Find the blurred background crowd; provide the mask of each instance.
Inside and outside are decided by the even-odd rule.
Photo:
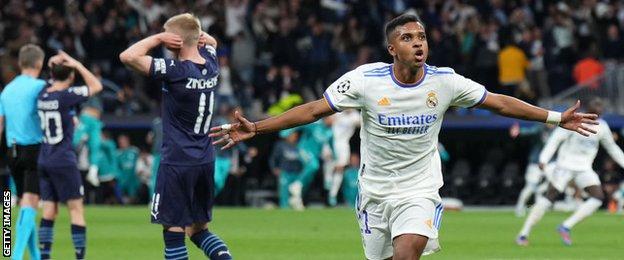
[[[111,159],[126,156],[134,164],[123,167],[123,159],[115,164],[113,177],[127,169],[136,179],[137,187],[145,184],[143,193],[125,193],[116,188],[104,193],[102,200],[117,203],[133,201],[147,202],[150,168],[158,159],[158,119],[152,121],[160,112],[160,87],[146,78],[133,74],[120,63],[117,55],[134,42],[161,31],[164,20],[175,14],[190,11],[200,18],[203,29],[217,38],[220,70],[217,104],[219,118],[226,120],[235,107],[254,119],[277,114],[300,103],[319,98],[327,86],[340,75],[362,64],[379,61],[390,62],[383,32],[384,23],[400,13],[417,12],[425,23],[430,50],[427,64],[451,67],[457,72],[486,86],[489,91],[513,95],[531,103],[547,103],[573,89],[598,90],[624,82],[624,36],[624,0],[580,0],[558,1],[534,0],[359,0],[201,0],[195,1],[115,0],[0,0],[0,89],[19,73],[16,53],[25,43],[35,43],[43,47],[48,57],[60,48],[84,62],[103,82],[106,90],[88,106],[98,111],[95,117],[103,121],[103,140],[111,140]],[[518,168],[514,175],[508,174],[513,181],[522,182],[522,170],[531,144],[509,140],[505,126],[490,130],[476,130],[472,128],[453,128],[440,137],[453,159],[447,167],[469,167],[468,174],[481,175],[482,161],[491,162],[494,172]],[[258,140],[224,157],[236,156],[236,164],[227,183],[222,203],[248,203],[246,189],[276,186],[267,162],[278,135]],[[508,192],[510,200],[485,201],[472,197],[475,203],[509,203],[518,191],[500,188],[500,192]],[[475,146],[487,148],[486,160],[471,152]],[[481,113],[461,110],[451,112],[460,117]],[[356,134],[352,141],[352,150],[357,153],[359,143]],[[154,50],[153,56],[169,56],[164,49]],[[484,174],[495,183],[504,183],[504,179]],[[447,179],[448,193],[454,187]],[[470,138],[484,134],[491,138]],[[137,155],[126,155],[129,148]]]

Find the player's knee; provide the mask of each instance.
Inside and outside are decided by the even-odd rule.
[[[408,234],[410,235],[401,235],[394,239],[394,246],[393,259],[407,260],[408,259],[419,259],[422,254],[428,240],[429,238],[419,235]]]
[[[71,214],[72,213],[81,213],[85,210],[84,209],[82,202],[82,199],[77,199],[75,200],[68,200],[67,203],[68,208]]]
[[[192,225],[186,228],[185,229],[186,235],[190,237],[197,233],[203,231],[201,230],[207,229],[207,223],[193,223]]]
[[[184,228],[180,227],[167,226],[163,226],[163,229],[170,232],[183,232],[185,231]]]
[[[58,214],[58,210],[56,206],[46,206],[44,205],[42,212],[42,218],[50,220],[55,220]]]
[[[545,198],[552,202],[556,201],[556,200],[560,193],[557,189],[551,186],[548,189],[544,195]]]
[[[605,197],[604,193],[601,187],[597,185],[593,186],[588,187],[586,191],[588,192],[590,196],[594,198],[602,201]]]
[[[26,206],[34,208],[36,208],[38,207],[39,199],[39,195],[33,193],[27,192],[25,192],[22,197],[21,201],[21,205],[22,207]]]

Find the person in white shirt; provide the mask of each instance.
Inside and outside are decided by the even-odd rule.
[[[582,220],[591,215],[601,206],[604,198],[600,180],[596,172],[591,168],[601,143],[607,152],[620,166],[624,168],[624,153],[616,144],[606,120],[598,119],[599,125],[593,126],[598,134],[587,137],[580,136],[561,129],[554,130],[539,156],[539,166],[542,170],[557,151],[556,166],[552,173],[546,175],[550,184],[544,196],[539,196],[529,214],[516,240],[517,245],[525,246],[529,244],[528,238],[532,227],[537,223],[559,195],[564,191],[569,182],[573,180],[578,188],[586,191],[590,197],[578,207],[574,213],[557,228],[562,240],[565,245],[571,245],[570,229]],[[597,98],[589,102],[588,112],[600,115],[603,110],[603,102]]]
[[[349,108],[361,110],[361,166],[359,176],[359,195],[356,207],[366,259],[417,259],[422,255],[439,251],[438,234],[443,206],[438,192],[443,183],[440,158],[437,150],[438,136],[444,114],[450,106],[486,108],[504,116],[557,124],[564,128],[586,135],[596,132],[584,124],[595,124],[596,115],[577,113],[580,102],[563,113],[554,112],[530,105],[515,98],[487,92],[485,87],[456,73],[451,68],[439,68],[425,64],[428,48],[424,24],[417,15],[405,14],[391,20],[386,25],[387,50],[394,60],[392,64],[378,63],[365,64],[345,74],[328,87],[321,99],[295,107],[280,115],[256,122],[247,121],[240,113],[236,113],[237,122],[211,128],[210,136],[217,139],[214,144],[223,144],[222,150],[258,135],[309,123]]]
[[[343,176],[345,168],[349,165],[351,150],[349,142],[355,131],[360,125],[360,113],[356,110],[350,109],[335,115],[335,119],[332,125],[334,154],[335,160],[333,173],[331,177],[331,182],[329,191],[328,202],[330,206],[336,206],[338,193],[342,184]]]

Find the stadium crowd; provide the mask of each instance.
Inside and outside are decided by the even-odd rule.
[[[277,114],[297,104],[320,97],[324,88],[338,76],[364,63],[391,60],[385,48],[383,26],[388,19],[404,12],[417,12],[426,24],[430,49],[428,64],[451,67],[461,74],[485,85],[489,91],[511,94],[530,102],[550,97],[574,85],[590,82],[613,64],[624,61],[624,2],[591,0],[567,1],[519,0],[515,1],[425,0],[201,0],[197,1],[117,0],[67,0],[63,1],[3,0],[0,12],[0,63],[0,89],[18,74],[17,54],[20,47],[27,43],[36,43],[43,47],[48,57],[60,49],[81,60],[101,79],[106,89],[91,105],[107,114],[126,116],[141,114],[155,115],[159,112],[160,89],[147,79],[132,73],[120,63],[117,55],[131,44],[144,37],[161,31],[166,17],[190,10],[199,17],[203,28],[219,41],[218,55],[221,68],[218,92],[219,116],[226,119],[232,107],[241,107],[252,119]],[[129,184],[121,181],[137,190],[121,192],[120,188],[110,189],[101,199],[110,202],[147,201],[147,197],[138,196],[138,186],[150,190],[149,169],[158,155],[130,147],[126,137],[119,137],[119,152],[109,145],[111,163],[117,171],[136,169],[144,177]],[[253,169],[269,156],[252,149],[240,150],[242,168],[236,172]],[[124,165],[123,160],[127,159],[144,165]],[[152,56],[168,56],[164,48]],[[252,160],[257,156],[262,160]]]
[[[143,78],[133,76],[121,64],[116,55],[130,44],[145,36],[161,31],[165,16],[190,10],[199,16],[204,27],[220,41],[219,55],[222,68],[219,92],[221,99],[240,105],[259,114],[268,111],[276,113],[302,100],[291,96],[296,95],[306,100],[319,97],[325,86],[339,75],[361,64],[379,60],[388,61],[382,35],[383,24],[391,17],[407,11],[417,11],[426,24],[430,44],[432,48],[428,61],[431,65],[452,67],[458,72],[483,84],[495,92],[511,93],[530,101],[557,93],[576,83],[590,79],[603,71],[605,64],[624,59],[624,41],[622,35],[624,24],[624,4],[620,1],[551,1],[529,0],[508,1],[494,0],[487,1],[395,0],[361,1],[339,0],[306,1],[262,0],[236,0],[168,1],[138,0],[20,1],[10,0],[3,3],[0,26],[2,53],[2,85],[15,76],[17,51],[24,43],[33,42],[44,46],[48,55],[60,48],[86,62],[106,82],[108,93],[104,97],[106,111],[122,115],[157,111],[159,92],[150,87],[151,83]],[[587,68],[575,73],[574,66]]]

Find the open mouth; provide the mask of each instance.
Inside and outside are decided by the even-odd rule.
[[[415,56],[418,61],[422,61],[424,58],[424,51],[422,50],[418,50],[415,52]]]

